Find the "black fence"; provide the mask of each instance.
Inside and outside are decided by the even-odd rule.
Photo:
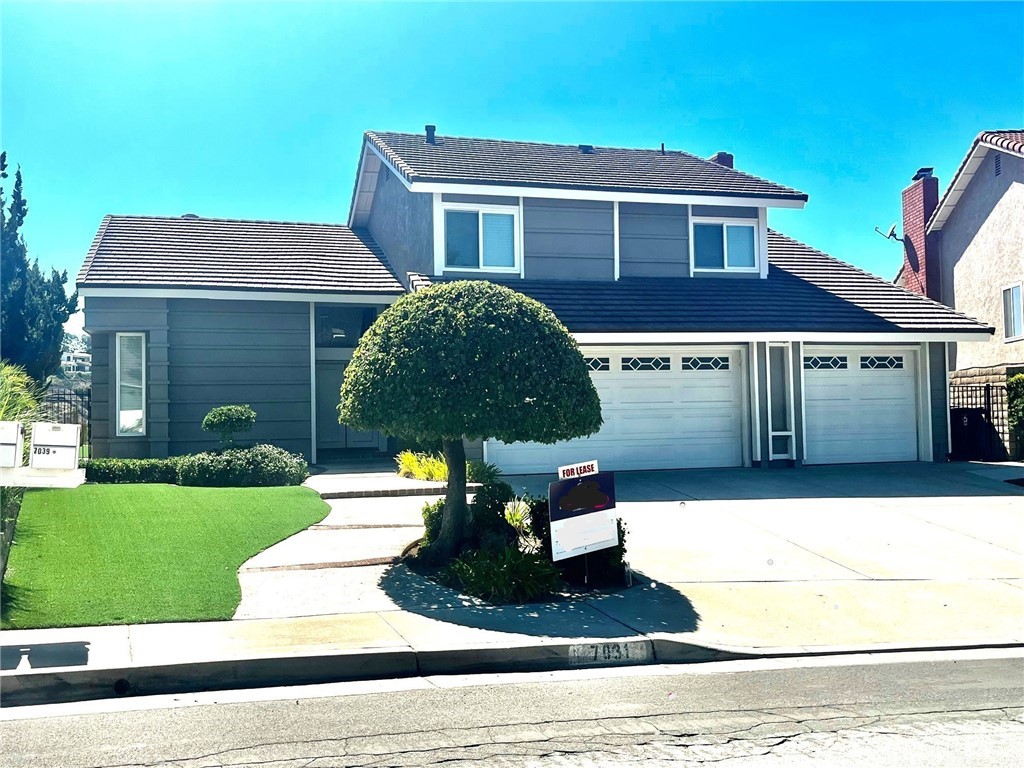
[[[951,459],[961,461],[1006,461],[1011,454],[1007,404],[1007,388],[1002,385],[987,384],[983,385],[962,385],[952,384],[950,388]]]
[[[64,388],[54,388],[47,391],[42,405],[43,417],[47,420],[58,423],[69,424],[79,424],[82,428],[82,442],[84,458],[90,456],[90,435],[89,424],[91,413],[91,390],[75,390]]]

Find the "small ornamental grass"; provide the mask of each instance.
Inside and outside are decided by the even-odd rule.
[[[399,453],[395,459],[398,469],[398,476],[434,482],[446,482],[448,478],[448,469],[443,455],[437,453],[417,452],[407,450]],[[497,466],[481,461],[473,460],[467,462],[467,482],[485,484],[495,482],[501,474]]]

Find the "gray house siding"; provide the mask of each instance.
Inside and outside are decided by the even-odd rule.
[[[525,198],[523,211],[525,278],[530,279],[567,279],[614,280],[614,221],[613,206],[611,202]]]
[[[86,330],[91,336],[93,345],[91,438],[94,455],[98,457],[139,458],[159,458],[168,456],[170,419],[169,415],[168,302],[163,299],[114,298],[90,297],[86,301]],[[114,366],[116,359],[116,336],[117,332],[141,332],[145,334],[146,365],[146,435],[116,437],[116,402]]]
[[[619,207],[619,245],[620,277],[689,277],[689,233],[688,208],[684,205],[621,203]]]
[[[246,442],[267,442],[310,457],[310,400],[309,305],[305,303],[184,299],[89,299],[86,308],[87,328],[95,340],[92,435],[94,455],[141,458],[183,454],[217,448],[217,438],[201,431],[201,420],[212,407],[228,404],[250,404],[258,415],[255,429],[240,438]],[[113,367],[116,332],[146,332],[147,382],[146,435],[141,437],[116,437],[112,425],[116,422]]]
[[[391,171],[382,166],[367,225],[369,232],[384,252],[399,280],[408,288],[408,273],[413,272],[430,275],[434,270],[433,247],[433,199],[431,195],[409,192]]]
[[[247,442],[270,443],[310,457],[310,394],[309,307],[308,303],[177,299],[170,301],[170,451],[175,455],[216,448],[217,439],[201,430],[201,420],[211,408],[227,404],[249,404],[257,413],[256,427],[242,438]]]
[[[756,219],[758,215],[758,209],[744,206],[720,206],[694,205],[692,208],[692,213],[694,217],[748,218]]]

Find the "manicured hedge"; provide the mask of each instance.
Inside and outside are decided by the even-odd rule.
[[[160,483],[173,484],[177,483],[178,457],[161,459],[98,458],[87,461],[85,465],[87,481],[99,483]]]
[[[293,454],[271,445],[262,444],[246,449],[237,449],[162,459],[126,459],[104,458],[92,459],[86,463],[86,480],[98,483],[162,483],[189,486],[224,487],[289,486],[300,485],[308,475],[306,460],[300,455]]]
[[[178,484],[185,486],[231,486],[243,487],[300,485],[308,474],[307,465],[302,456],[292,454],[275,446],[263,444],[247,449],[232,449],[217,453],[202,453],[181,457],[178,464]]]

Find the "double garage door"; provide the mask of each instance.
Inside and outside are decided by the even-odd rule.
[[[595,458],[608,470],[656,469],[742,466],[750,453],[747,354],[745,346],[707,346],[653,350],[584,348],[583,352],[601,400],[604,425],[596,435],[549,445],[487,441],[486,458],[507,473],[554,473],[557,466]],[[911,348],[804,345],[801,356],[805,445],[803,460],[809,464],[915,461],[919,459],[917,352]]]
[[[602,403],[603,427],[590,437],[551,444],[487,442],[486,459],[508,473],[554,473],[557,466],[592,459],[611,470],[742,466],[745,453],[746,371],[744,347],[676,348],[659,350],[587,349],[582,350]]]

